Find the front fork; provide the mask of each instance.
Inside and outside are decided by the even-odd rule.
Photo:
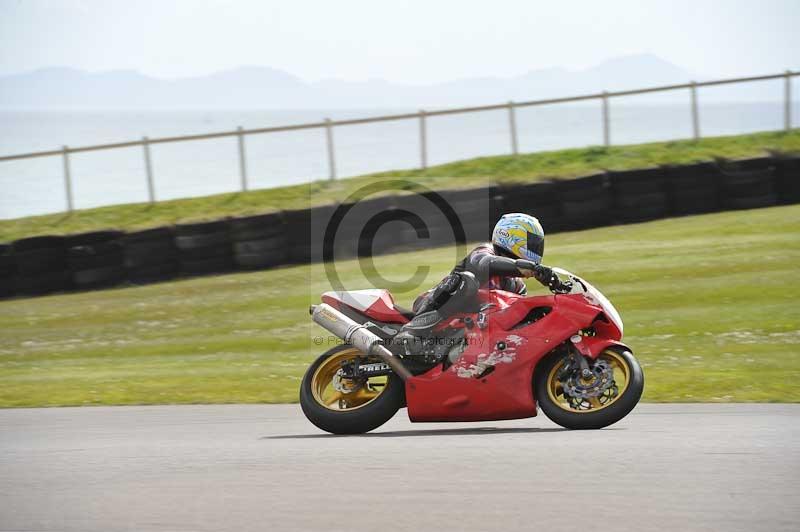
[[[584,338],[579,334],[574,334],[566,344],[567,353],[566,357],[567,361],[559,372],[558,379],[563,381],[574,370],[579,370],[583,378],[591,378],[593,374],[590,368],[587,357],[583,355],[579,346]]]

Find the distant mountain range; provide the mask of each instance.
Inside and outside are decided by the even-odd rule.
[[[309,83],[283,71],[266,67],[242,67],[205,76],[169,80],[153,78],[130,70],[90,72],[69,68],[46,68],[16,75],[0,76],[0,108],[54,109],[59,108],[171,109],[188,108],[290,108],[294,109],[379,107],[410,108],[463,106],[575,95],[611,90],[631,89],[664,84],[684,83],[698,76],[653,55],[643,54],[611,59],[591,68],[575,71],[558,68],[535,70],[519,76],[503,78],[471,78],[427,85],[410,85],[378,80],[355,82],[332,79]],[[685,100],[686,94],[672,94],[659,97]],[[774,91],[766,91],[764,99],[772,99]]]

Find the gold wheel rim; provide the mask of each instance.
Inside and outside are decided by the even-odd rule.
[[[579,414],[596,412],[610,406],[616,402],[624,395],[630,381],[631,370],[626,361],[618,352],[607,350],[598,355],[597,360],[603,360],[608,363],[612,371],[614,382],[616,386],[616,393],[608,393],[613,387],[597,397],[586,399],[580,402],[579,408],[575,408],[565,395],[562,384],[557,378],[558,373],[564,365],[565,360],[560,360],[549,372],[547,380],[547,390],[550,400],[562,409],[572,413],[579,413]]]
[[[344,379],[340,380],[346,388],[353,388],[350,392],[339,391],[334,386],[334,380],[343,363],[358,358],[368,361],[361,351],[353,348],[335,354],[326,359],[315,371],[311,380],[311,389],[313,397],[318,404],[330,410],[337,411],[349,411],[361,408],[374,401],[385,390],[388,383],[388,376],[375,376],[360,382]]]

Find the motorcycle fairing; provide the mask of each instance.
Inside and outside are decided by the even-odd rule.
[[[541,359],[580,330],[590,326],[603,309],[590,304],[580,295],[523,297],[499,291],[481,290],[478,295],[486,310],[486,328],[473,327],[466,332],[467,347],[455,363],[446,369],[440,364],[423,374],[409,378],[406,382],[406,399],[410,421],[485,421],[534,417],[537,412],[532,383],[533,371]],[[595,357],[614,340],[606,338],[589,338],[585,345],[587,355]],[[537,307],[552,307],[551,311],[539,320],[519,328],[513,328],[522,322],[531,310]]]

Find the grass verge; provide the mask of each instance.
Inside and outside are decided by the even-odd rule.
[[[296,402],[300,379],[308,363],[328,346],[314,344],[313,337],[324,332],[309,321],[306,307],[329,288],[323,265],[313,265],[196,279],[158,285],[0,302],[0,407],[123,404]],[[800,402],[800,314],[797,266],[800,262],[800,205],[698,216],[554,235],[548,239],[547,264],[559,265],[586,277],[616,303],[626,323],[626,339],[646,369],[645,401],[755,401]],[[381,276],[397,282],[407,279],[421,264],[431,268],[422,286],[400,282],[398,301],[407,305],[415,295],[435,282],[451,269],[460,251],[444,248],[376,257],[374,263]],[[357,260],[335,263],[339,275],[348,288],[369,287]]]
[[[800,152],[800,129],[788,133],[775,132],[733,136],[705,138],[698,141],[674,141],[622,146],[581,148],[508,156],[485,157],[450,163],[423,170],[395,171],[333,181],[318,181],[302,185],[159,202],[155,204],[128,204],[81,210],[73,212],[0,221],[0,242],[43,234],[65,234],[112,228],[131,230],[168,224],[258,213],[281,209],[304,208],[309,206],[341,201],[377,177],[400,177],[412,183],[418,183],[432,189],[452,189],[478,187],[497,183],[530,182],[551,178],[560,179],[572,178],[603,170],[623,170],[667,164],[685,164],[720,157],[736,159],[766,154],[768,150],[791,152]]]

